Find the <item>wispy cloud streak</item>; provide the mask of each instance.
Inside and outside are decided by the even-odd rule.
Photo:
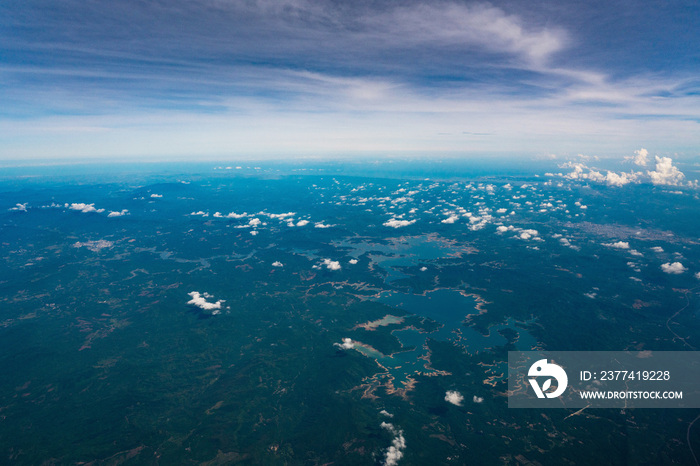
[[[6,52],[0,65],[0,96],[7,104],[0,112],[0,157],[25,157],[30,153],[61,155],[87,153],[96,146],[121,154],[190,152],[223,153],[235,146],[242,151],[295,153],[303,151],[303,140],[311,152],[404,151],[408,150],[546,152],[568,151],[627,151],[641,142],[683,151],[700,144],[700,84],[692,71],[679,66],[655,73],[635,62],[625,66],[591,58],[615,52],[598,47],[582,33],[590,26],[574,23],[573,5],[556,4],[563,20],[557,23],[546,13],[555,6],[545,3],[533,11],[515,11],[512,4],[446,1],[386,3],[366,2],[340,3],[305,0],[232,2],[215,0],[157,2],[35,1],[0,5],[0,32]],[[641,24],[622,24],[610,41],[621,41],[626,30]]]

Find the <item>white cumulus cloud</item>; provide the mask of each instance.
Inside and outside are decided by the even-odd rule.
[[[339,261],[333,261],[329,259],[324,259],[323,261],[323,265],[324,265],[330,270],[340,270],[341,268]]]
[[[628,242],[618,241],[619,242],[611,243],[602,243],[604,246],[619,249],[629,249],[630,247],[629,243]]]
[[[384,466],[396,466],[398,462],[403,456],[403,451],[406,447],[405,439],[403,435],[403,431],[394,427],[392,423],[382,422],[381,427],[391,432],[394,436],[391,446],[386,451]]]
[[[650,176],[651,180],[654,185],[664,185],[677,186],[681,185],[685,176],[677,167],[673,165],[672,159],[668,157],[660,157],[656,156],[655,158],[656,162],[655,171],[649,171],[648,174]]]
[[[94,203],[90,204],[80,203],[71,203],[70,205],[68,204],[65,205],[67,208],[85,213],[93,212],[100,213],[104,212],[105,209],[96,209]]]
[[[24,204],[17,203],[16,206],[9,209],[11,211],[18,211],[27,212],[27,207],[28,203],[22,203]]]
[[[531,229],[523,229],[520,234],[519,237],[524,240],[528,240],[532,238],[537,239],[538,239],[539,232],[537,230]]]
[[[340,343],[334,343],[334,346],[336,346],[340,348],[345,350],[349,350],[354,348],[354,344],[351,338],[342,338],[342,342]]]
[[[211,297],[207,293],[201,294],[196,291],[194,291],[187,294],[192,298],[187,304],[196,306],[203,310],[212,311],[212,314],[215,315],[219,314],[222,306],[223,300],[219,300],[214,303],[208,302],[205,297]]]
[[[248,216],[249,215],[245,212],[241,214],[238,214],[234,212],[231,212],[226,215],[222,217],[229,218],[238,219],[243,218]]]
[[[648,162],[648,156],[649,154],[647,150],[642,148],[634,151],[635,155],[633,156],[625,156],[624,159],[626,161],[631,161],[638,166],[646,166]]]
[[[608,171],[605,180],[609,186],[613,186],[620,187],[637,180],[637,175],[634,173],[627,173],[623,172],[619,174],[615,173],[611,171]]]
[[[625,172],[617,173],[609,171],[604,175],[600,172],[594,169],[589,168],[586,164],[577,162],[568,162],[559,166],[562,168],[573,168],[573,172],[561,176],[568,179],[575,180],[587,180],[601,183],[605,183],[610,186],[620,187],[630,183],[638,181],[640,173],[630,172]]]
[[[383,223],[383,226],[395,228],[398,228],[405,227],[414,223],[415,223],[416,220],[412,220],[410,221],[393,218]]]
[[[448,402],[457,406],[461,406],[464,399],[464,397],[460,392],[456,391],[447,391],[444,399]]]
[[[646,149],[642,148],[640,149],[635,151],[636,156],[634,158],[634,163],[639,166],[646,166],[648,162],[648,152]]]
[[[123,209],[120,211],[110,211],[110,214],[109,212],[108,217],[116,217],[121,216],[128,215],[129,212],[128,209]]]
[[[670,263],[665,263],[661,265],[661,269],[666,273],[671,274],[681,274],[688,270],[680,262],[676,262]]]
[[[275,219],[279,219],[282,220],[288,218],[286,217],[291,217],[295,215],[295,212],[285,212],[287,213],[275,214],[265,214],[267,215],[271,218]]]
[[[72,245],[76,248],[85,247],[91,251],[96,252],[100,251],[101,249],[108,248],[113,246],[113,241],[101,240],[95,241],[91,240],[86,242],[77,242]]]

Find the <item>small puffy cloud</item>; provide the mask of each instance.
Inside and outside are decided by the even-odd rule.
[[[507,212],[507,209],[505,208],[501,208],[496,211],[496,212],[500,214],[503,214]]]
[[[394,417],[394,415],[390,413],[383,409],[378,413],[380,414],[387,417],[392,418]]]
[[[638,166],[646,166],[648,162],[648,156],[649,154],[647,150],[642,148],[634,151],[635,155],[633,156],[625,156],[624,159],[626,161],[631,161]]]
[[[652,247],[651,250],[657,253],[663,253],[664,251],[664,249],[663,248],[659,246],[654,246],[656,247]]]
[[[249,232],[252,236],[254,236],[258,235],[258,231],[257,230],[253,230]]]
[[[649,171],[648,174],[651,178],[651,182],[655,185],[662,185],[677,186],[681,185],[685,176],[677,167],[673,165],[672,159],[668,157],[660,157],[656,156],[655,158],[656,162],[655,171]]]
[[[447,391],[444,399],[448,402],[457,406],[461,406],[464,399],[464,397],[460,392],[456,391]]]
[[[632,182],[637,182],[639,173],[630,172],[628,173],[623,172],[618,174],[608,170],[605,176],[600,172],[590,168],[583,163],[577,163],[569,162],[559,166],[562,168],[574,168],[571,172],[562,176],[565,178],[572,180],[587,180],[601,183],[605,183],[610,186],[620,187]]]
[[[342,342],[340,343],[334,343],[334,346],[345,350],[349,350],[354,348],[354,344],[351,338],[342,338]]]
[[[454,215],[451,215],[447,218],[441,221],[441,223],[447,224],[451,224],[456,223],[454,222],[460,218],[458,216],[453,214]]]
[[[295,215],[295,212],[285,212],[287,213],[275,214],[265,214],[269,217],[273,219],[278,219],[283,220],[287,218],[287,217],[291,217]]]
[[[528,240],[532,238],[537,239],[539,233],[537,230],[531,229],[525,229],[520,232],[519,238],[524,240]]]
[[[384,225],[383,226],[395,228],[398,228],[405,227],[412,224],[416,222],[416,220],[412,220],[410,221],[393,218],[382,224]]]
[[[252,227],[256,227],[262,224],[261,220],[258,218],[253,218],[247,223]]]
[[[322,228],[320,229],[330,228],[334,226],[334,225],[325,224],[322,222],[317,222],[314,224],[314,228]]]
[[[129,212],[128,209],[124,209],[120,211],[110,211],[110,214],[109,212],[108,217],[117,217],[121,216],[128,215]]]
[[[197,212],[192,212],[188,215],[193,216],[197,216],[208,217],[209,215],[209,213],[208,212],[200,211],[195,211]]]
[[[633,160],[636,165],[641,166],[646,166],[648,162],[648,152],[646,149],[642,148],[640,149],[635,151],[635,156]]]
[[[11,211],[16,211],[27,212],[27,207],[28,203],[22,203],[24,204],[17,203],[16,206],[9,209]]]
[[[630,247],[629,243],[628,242],[618,241],[619,242],[611,243],[602,243],[604,246],[619,249],[629,249]]]
[[[276,261],[271,264],[274,267],[283,267],[283,265],[280,261]]]
[[[113,242],[105,240],[91,241],[84,242],[77,242],[72,245],[76,248],[86,247],[89,251],[97,252],[104,248],[108,248],[113,246]]]
[[[332,270],[340,270],[341,268],[339,261],[333,261],[329,259],[324,259],[323,261],[323,265],[325,265],[327,269]]]
[[[605,181],[607,177],[600,172],[591,169],[588,173],[583,175],[583,178],[586,178],[592,181],[601,182]]]
[[[669,274],[681,274],[688,270],[679,262],[675,262],[671,263],[665,263],[661,265],[662,271]]]
[[[238,214],[234,212],[231,212],[226,215],[222,217],[227,218],[239,219],[245,217],[249,216],[248,215],[247,213]]]
[[[696,272],[698,273],[694,273],[696,274],[694,275],[696,279],[700,280],[700,272]]]
[[[637,175],[634,173],[627,173],[623,172],[619,174],[609,171],[608,171],[604,181],[610,186],[620,187],[637,180]]]
[[[562,168],[566,167],[573,168],[573,171],[563,176],[566,178],[573,180],[583,179],[587,178],[583,170],[589,168],[585,164],[581,163],[573,163],[569,162],[569,163],[559,166]]]
[[[85,213],[93,212],[100,213],[104,212],[105,209],[99,209],[95,208],[94,203],[90,204],[80,203],[72,203],[70,204],[66,204],[67,208]]]
[[[150,195],[151,198],[161,198],[164,196],[160,194],[155,194],[155,193]]]
[[[356,259],[350,259],[348,262],[353,265],[357,264],[358,262],[358,260]]]
[[[505,226],[502,225],[497,227],[497,231],[501,233],[505,233],[505,232],[509,231],[509,228]]]
[[[403,456],[403,451],[406,447],[405,439],[403,435],[403,431],[395,428],[392,423],[382,422],[380,426],[393,434],[394,438],[392,441],[392,445],[386,451],[384,466],[396,466],[398,462]]]
[[[581,248],[578,246],[573,245],[569,239],[567,238],[561,237],[563,238],[559,238],[559,241],[562,246],[568,247],[574,250],[579,251]]]
[[[310,222],[307,220],[301,220],[296,223],[297,228],[298,227],[300,227],[308,225]]]
[[[422,272],[424,272],[428,270],[428,268],[424,266],[419,269]]]
[[[189,305],[193,305],[203,310],[209,311],[213,311],[211,315],[216,315],[220,313],[220,310],[222,306],[223,300],[219,300],[214,303],[209,302],[205,299],[212,296],[206,293],[202,294],[196,291],[188,293],[188,294],[192,299],[186,303]]]
[[[481,403],[485,400],[484,399],[483,397],[479,397],[475,395],[473,397],[473,402],[476,403]]]

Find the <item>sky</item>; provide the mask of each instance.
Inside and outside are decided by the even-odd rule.
[[[693,0],[586,1],[552,0],[473,2],[469,1],[285,0],[60,0],[0,1],[0,160],[145,158],[278,158],[370,155],[492,157],[502,155],[529,157],[575,154],[620,157],[644,146],[650,153],[692,159],[700,157],[700,2]]]

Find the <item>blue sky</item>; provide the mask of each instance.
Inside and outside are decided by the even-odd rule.
[[[161,1],[26,0],[0,2],[0,159],[135,157],[155,158],[204,157],[259,158],[354,155],[487,156],[506,154],[534,157],[552,154],[628,155],[642,146],[657,154],[694,158],[700,154],[700,3],[696,1],[500,1],[487,3],[458,1],[165,0]]]

